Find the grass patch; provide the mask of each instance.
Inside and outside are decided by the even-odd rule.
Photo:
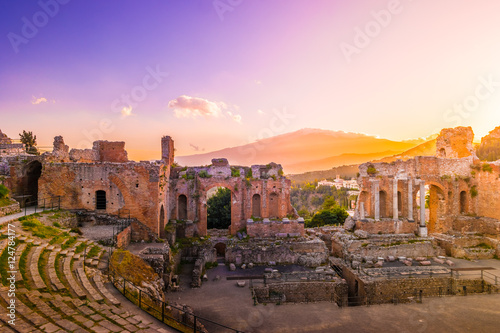
[[[75,248],[75,253],[81,253],[87,246],[87,244],[86,243],[82,243]]]
[[[61,249],[63,250],[67,249],[72,246],[72,245],[76,243],[77,237],[75,236],[71,237],[66,241],[66,242],[61,245]]]
[[[31,289],[30,285],[26,282],[28,279],[26,274],[27,258],[29,253],[31,249],[34,245],[31,243],[29,243],[21,255],[19,259],[19,269],[21,274],[23,278],[24,286],[29,290]]]
[[[53,237],[61,234],[61,230],[50,226],[46,226],[34,217],[29,216],[22,220],[22,226],[24,231],[30,231],[35,236],[43,239]],[[21,217],[19,220],[21,221]]]
[[[87,257],[91,258],[96,256],[100,251],[100,247],[96,246],[93,246],[87,254]]]
[[[43,281],[47,282],[49,280],[47,276],[45,271],[45,267],[47,267],[48,263],[48,257],[50,253],[50,251],[48,250],[44,250],[41,254],[38,263],[38,270],[41,277]],[[50,284],[51,283],[47,284],[50,285]]]
[[[63,232],[63,233],[52,238],[49,242],[50,245],[59,244],[64,242],[69,236],[70,235],[66,232]]]
[[[3,198],[1,198],[0,201],[0,207],[10,206],[11,205],[15,203],[16,201],[13,200],[7,197]]]
[[[483,242],[481,243],[480,243],[474,246],[470,246],[469,248],[474,248],[489,249],[493,249],[493,247]]]
[[[56,222],[53,222],[53,226],[57,228],[61,228],[61,227],[60,223]]]
[[[214,268],[218,266],[218,263],[216,262],[209,262],[205,263],[205,268],[206,270]]]

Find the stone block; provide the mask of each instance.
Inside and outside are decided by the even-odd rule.
[[[430,266],[431,264],[431,262],[427,260],[423,261],[422,262],[421,260],[420,265],[425,266]]]
[[[238,287],[245,287],[246,285],[246,281],[238,281],[237,284]]]
[[[230,263],[229,266],[230,271],[235,271],[236,269],[236,267],[234,263]]]

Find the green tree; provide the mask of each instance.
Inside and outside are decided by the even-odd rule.
[[[208,199],[207,204],[208,207],[207,212],[207,226],[210,230],[211,228],[222,229],[227,229],[231,224],[231,191],[226,188],[218,188],[216,192],[213,196]]]
[[[345,209],[341,207],[337,206],[329,210],[322,210],[314,215],[311,221],[306,227],[318,227],[326,225],[343,224],[345,220],[349,216]]]
[[[28,131],[23,130],[23,131],[24,132],[19,134],[20,138],[20,140],[26,147],[26,152],[32,154],[38,154],[38,151],[36,147],[37,145],[37,141],[36,135],[34,135],[32,131]]]
[[[329,196],[327,197],[326,197],[322,205],[322,210],[331,210],[337,206],[337,202],[335,198],[333,196]]]

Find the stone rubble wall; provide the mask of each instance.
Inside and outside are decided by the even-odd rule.
[[[270,220],[272,221],[256,221],[248,220],[246,224],[246,228],[247,234],[251,237],[259,237],[263,238],[274,237],[303,237],[305,233],[304,228],[304,222],[297,220],[291,220],[285,219],[281,221]]]

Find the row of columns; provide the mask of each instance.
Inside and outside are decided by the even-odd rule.
[[[374,180],[372,187],[372,192],[374,200],[374,215],[376,221],[380,220],[380,189],[379,180]],[[426,227],[425,220],[425,181],[421,180],[416,181],[420,186],[420,227]],[[393,220],[399,220],[398,199],[398,183],[399,179],[394,178],[393,183]],[[408,179],[408,220],[413,222],[413,179]],[[361,217],[364,220],[364,203],[361,203],[360,207]]]

